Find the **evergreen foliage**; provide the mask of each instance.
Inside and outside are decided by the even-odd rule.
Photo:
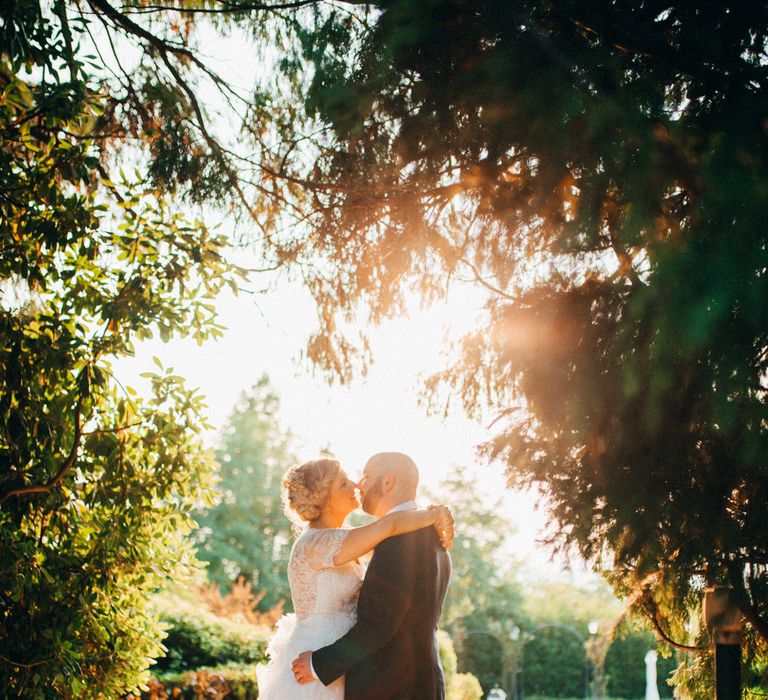
[[[261,609],[267,609],[281,602],[290,602],[287,569],[293,538],[291,523],[283,511],[281,496],[281,479],[286,470],[298,461],[292,451],[290,433],[282,430],[277,419],[279,400],[272,390],[267,377],[262,377],[249,391],[244,392],[225,426],[222,445],[216,454],[220,467],[220,479],[217,486],[221,501],[196,517],[201,528],[197,534],[199,559],[208,562],[208,576],[223,589],[228,589],[241,575],[264,594],[259,604]]]
[[[766,413],[768,295],[765,223],[768,189],[765,126],[768,110],[768,8],[726,3],[589,1],[511,3],[391,0],[355,14],[338,5],[298,18],[301,54],[312,66],[301,82],[307,126],[315,124],[314,157],[285,158],[282,172],[306,186],[302,220],[310,231],[275,244],[284,255],[324,260],[307,279],[322,310],[321,329],[308,348],[320,366],[344,379],[357,349],[340,320],[364,309],[372,322],[400,311],[414,291],[428,301],[468,278],[487,293],[487,322],[461,341],[456,364],[431,379],[436,399],[446,387],[461,398],[469,416],[488,406],[499,415],[486,455],[506,464],[510,485],[542,487],[557,527],[551,543],[565,550],[575,545],[663,636],[676,643],[705,645],[704,626],[698,639],[688,639],[689,619],[699,617],[703,588],[717,583],[732,586],[749,623],[748,654],[764,655],[768,638],[768,483]]]

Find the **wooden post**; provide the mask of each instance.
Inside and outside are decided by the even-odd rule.
[[[715,643],[715,668],[716,690],[716,700],[741,700],[741,649],[739,644],[719,644]]]
[[[742,614],[734,600],[730,589],[722,587],[706,589],[704,603],[704,617],[714,645],[716,694],[716,700],[741,700],[741,637],[744,623]]]

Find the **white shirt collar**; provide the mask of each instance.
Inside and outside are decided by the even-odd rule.
[[[416,501],[410,500],[405,502],[398,504],[391,508],[387,513],[388,514],[396,512],[410,510],[414,510],[418,508]]]

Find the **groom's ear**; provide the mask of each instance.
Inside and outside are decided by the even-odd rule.
[[[388,473],[383,476],[382,481],[382,491],[385,493],[391,492],[394,488],[397,480],[395,475],[391,473]]]

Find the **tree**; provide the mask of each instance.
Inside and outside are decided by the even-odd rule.
[[[567,583],[541,580],[530,586],[526,593],[523,606],[527,619],[521,638],[523,649],[520,671],[520,680],[524,692],[561,697],[578,697],[584,695],[586,674],[591,665],[590,652],[603,646],[594,644],[595,639],[589,634],[589,622],[597,622],[602,643],[609,644],[611,639],[604,637],[621,611],[621,606],[606,585],[577,586]]]
[[[525,695],[540,695],[552,697],[577,698],[585,695],[585,673],[587,661],[583,644],[562,627],[552,626],[541,629],[526,643],[522,657],[520,680]]]
[[[452,640],[446,632],[439,630],[437,634],[439,657],[444,672],[446,695],[446,700],[480,700],[483,695],[479,682],[473,675],[464,673],[457,673],[457,658]]]
[[[521,565],[505,547],[508,539],[515,531],[515,525],[505,513],[503,505],[499,499],[491,500],[480,491],[474,478],[465,466],[454,465],[435,489],[426,492],[426,497],[436,503],[444,503],[450,507],[455,519],[459,524],[451,551],[452,567],[451,583],[443,607],[442,622],[449,629],[464,618],[473,618],[476,622],[485,617],[504,623],[513,623],[518,619],[522,593],[515,578]]]
[[[607,678],[608,697],[635,698],[644,697],[646,684],[644,658],[648,651],[657,649],[657,641],[652,633],[644,629],[637,629],[635,625],[625,621],[620,626],[608,651],[605,661],[605,670]],[[667,658],[660,655],[657,658],[657,686],[661,697],[671,697],[671,690],[666,682],[679,664],[672,654]]]
[[[429,301],[467,276],[488,295],[487,323],[462,341],[457,364],[434,376],[431,387],[458,393],[471,416],[487,403],[500,416],[486,454],[506,463],[510,485],[542,487],[558,527],[552,545],[574,546],[603,570],[618,592],[632,597],[656,632],[675,642],[687,642],[686,623],[698,610],[704,586],[719,583],[733,587],[752,629],[748,648],[763,652],[768,641],[768,559],[766,429],[768,295],[764,214],[768,200],[765,123],[768,112],[767,9],[732,3],[589,1],[515,3],[394,0],[372,4],[369,14],[334,6],[294,20],[302,48],[287,65],[312,62],[296,85],[305,102],[305,125],[315,124],[314,154],[283,158],[279,175],[304,185],[301,233],[271,240],[275,254],[319,261],[306,277],[320,307],[321,328],[308,349],[319,365],[344,378],[357,348],[342,322],[362,310],[372,322],[399,312],[414,292]]]
[[[151,395],[140,400],[111,373],[110,359],[132,354],[134,342],[158,332],[163,337],[191,334],[200,341],[220,333],[210,302],[223,284],[237,284],[237,270],[222,258],[226,240],[200,221],[183,217],[169,194],[139,172],[109,176],[105,162],[118,151],[110,149],[110,111],[119,108],[88,69],[91,60],[78,53],[86,26],[69,15],[63,2],[52,3],[50,12],[34,2],[3,4],[0,26],[0,227],[0,442],[0,688],[4,697],[114,697],[148,678],[147,667],[161,652],[162,633],[149,606],[149,595],[170,579],[183,579],[197,563],[186,536],[193,526],[189,511],[211,497],[214,455],[201,444],[200,433],[206,428],[203,399],[168,368],[150,374]]]
[[[298,461],[292,453],[290,433],[281,429],[277,417],[280,399],[274,394],[267,377],[263,376],[249,391],[243,393],[224,430],[222,445],[216,454],[220,467],[220,481],[218,485],[221,501],[196,518],[201,528],[197,534],[199,558],[208,563],[208,576],[225,591],[242,575],[264,593],[259,609],[267,609],[280,602],[290,601],[287,573],[287,567],[292,539],[291,523],[284,514],[281,496],[281,478],[286,469]]]
[[[3,205],[6,215],[3,281],[13,274],[34,287],[44,279],[35,258],[58,241],[79,241],[85,258],[95,250],[87,240],[93,208],[71,185],[83,180],[96,205],[122,203],[131,222],[132,194],[107,171],[109,155],[133,145],[155,191],[229,208],[254,229],[270,265],[297,264],[320,306],[318,333],[309,340],[308,355],[343,380],[366,349],[347,337],[344,321],[364,309],[372,322],[399,312],[413,292],[428,300],[443,294],[466,273],[488,296],[488,323],[463,341],[459,362],[433,379],[460,396],[471,415],[486,401],[500,416],[487,453],[506,462],[511,485],[539,484],[552,504],[560,544],[573,543],[604,569],[619,592],[630,594],[660,634],[682,640],[704,584],[733,585],[750,622],[748,650],[759,655],[768,639],[768,547],[765,509],[766,248],[762,222],[766,203],[766,8],[736,3],[702,4],[584,0],[561,3],[430,2],[246,3],[113,6],[106,0],[45,5],[18,0],[3,5]],[[238,25],[264,42],[263,60],[283,71],[280,78],[267,69],[246,98],[199,60],[193,29],[203,16],[222,33]],[[235,124],[217,132],[202,96],[204,83],[220,90]],[[13,441],[23,427],[8,408],[4,415]],[[170,333],[180,318],[172,315],[159,332]],[[125,296],[137,310],[138,283]],[[248,146],[248,157],[235,149],[238,137]]]
[[[644,657],[647,651],[657,649],[658,642],[650,631],[641,627],[642,620],[628,616],[625,606],[613,596],[607,584],[599,582],[584,587],[559,582],[537,581],[526,593],[523,606],[527,619],[523,634],[523,656],[520,675],[524,692],[563,697],[578,697],[584,695],[586,675],[591,685],[596,682],[598,694],[621,698],[638,698],[645,694],[645,668]],[[659,690],[662,696],[672,695],[665,683],[677,665],[677,661],[671,654],[669,658],[658,657]],[[590,622],[597,623],[597,634],[590,634]],[[555,666],[559,673],[551,672]]]
[[[521,608],[523,596],[518,579],[520,564],[504,546],[516,528],[499,500],[491,501],[478,489],[477,482],[465,467],[454,465],[435,491],[426,494],[431,501],[448,504],[457,522],[456,536],[451,550],[452,578],[443,607],[441,625],[451,633],[457,644],[461,670],[476,676],[484,689],[489,690],[496,684],[507,685],[505,673],[510,670],[514,654],[510,637],[511,629],[525,625]]]

